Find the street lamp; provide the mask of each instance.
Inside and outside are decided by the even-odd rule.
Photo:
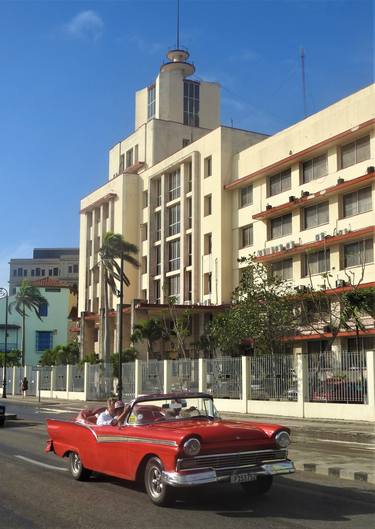
[[[9,294],[7,290],[7,289],[0,287],[0,299],[4,298],[5,297],[6,298],[5,321],[5,341],[4,353],[3,376],[3,389],[2,398],[7,398],[6,391],[6,373],[7,353],[7,349],[8,327],[8,302]]]

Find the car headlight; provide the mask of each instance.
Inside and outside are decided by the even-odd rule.
[[[199,439],[195,438],[190,438],[185,442],[183,446],[184,452],[187,456],[194,456],[198,454],[200,452],[201,446]]]
[[[279,448],[286,448],[289,446],[290,442],[290,437],[287,431],[282,431],[278,433],[277,433],[275,437],[276,446]]]

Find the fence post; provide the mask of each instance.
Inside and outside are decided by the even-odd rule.
[[[163,378],[164,392],[166,393],[170,392],[171,386],[172,363],[172,361],[170,360],[163,360]]]
[[[16,394],[16,368],[14,365],[12,368],[12,395],[15,396]]]
[[[206,392],[207,388],[207,371],[206,360],[203,358],[199,358],[198,361],[199,389],[200,392]]]
[[[135,387],[135,397],[137,397],[142,391],[142,367],[141,363],[137,358],[135,361],[134,371],[135,381],[134,389]]]
[[[367,380],[367,395],[369,410],[369,415],[373,420],[375,417],[375,350],[366,351]]]
[[[85,401],[89,400],[89,364],[90,363],[86,362],[84,364],[84,399]]]
[[[241,356],[241,370],[242,392],[242,412],[247,414],[248,410],[248,400],[249,396],[250,378],[250,358],[246,356]]]
[[[50,382],[50,397],[53,398],[54,396],[55,389],[56,385],[56,366],[53,366],[51,371]]]
[[[297,391],[298,395],[297,399],[299,404],[299,413],[300,417],[305,417],[305,401],[307,400],[308,392],[308,354],[298,353],[297,356]]]
[[[69,400],[69,396],[71,384],[72,368],[72,366],[68,364],[66,366],[66,396],[67,400]]]

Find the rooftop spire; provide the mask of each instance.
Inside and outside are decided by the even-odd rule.
[[[195,72],[195,68],[193,64],[188,62],[187,61],[189,57],[189,52],[185,49],[180,46],[180,0],[177,0],[177,11],[176,40],[176,48],[171,50],[167,52],[167,56],[168,62],[163,64],[160,69],[161,72],[172,71],[176,71],[178,70],[182,72],[183,77],[187,77],[191,75]]]

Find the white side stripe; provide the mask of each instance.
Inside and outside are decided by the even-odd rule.
[[[47,468],[57,470],[66,472],[68,469],[55,466],[47,464],[28,458],[21,455],[15,455],[16,458],[20,459],[33,464]]]

